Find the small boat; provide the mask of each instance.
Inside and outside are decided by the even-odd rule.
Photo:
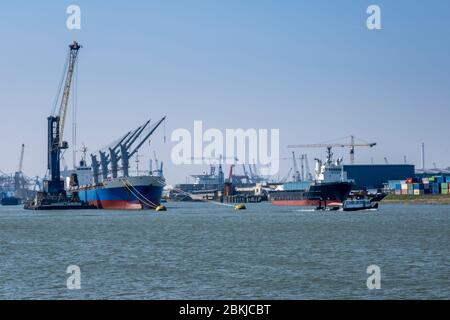
[[[328,147],[326,161],[316,159],[315,174],[315,178],[312,182],[303,181],[303,183],[295,182],[286,183],[282,185],[283,190],[273,191],[269,192],[269,199],[274,206],[314,206],[318,210],[323,210],[328,207],[339,208],[349,196],[353,186],[353,181],[348,179],[342,163],[342,157],[333,161],[333,154]]]
[[[13,206],[20,205],[22,200],[14,196],[8,196],[1,199],[1,205],[4,206]]]
[[[378,207],[378,203],[371,202],[371,200],[367,198],[363,198],[361,199],[349,199],[345,201],[344,200],[343,207],[342,206],[343,211],[355,211],[373,209],[377,209]]]

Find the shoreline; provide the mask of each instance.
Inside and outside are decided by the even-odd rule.
[[[439,205],[450,205],[450,195],[446,194],[441,194],[437,195],[389,195],[381,201],[381,203],[394,204],[408,204]]]

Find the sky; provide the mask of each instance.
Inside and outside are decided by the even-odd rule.
[[[193,131],[194,120],[202,120],[205,128],[232,128],[280,129],[280,156],[287,157],[290,153],[289,144],[319,143],[353,135],[364,141],[377,142],[376,148],[356,148],[356,163],[384,163],[384,156],[391,163],[403,163],[405,155],[408,163],[420,166],[420,144],[426,143],[426,166],[450,167],[450,145],[448,141],[450,126],[450,20],[448,16],[450,2],[446,0],[424,1],[343,0],[339,1],[242,0],[116,1],[19,1],[0,3],[0,72],[1,144],[0,171],[7,172],[17,171],[21,143],[26,144],[23,172],[30,176],[46,174],[46,118],[50,115],[70,42],[76,40],[82,44],[78,62],[78,143],[84,142],[91,151],[98,149],[150,118],[155,120],[167,115],[165,130],[162,126],[142,151],[141,166],[146,168],[150,154],[155,150],[158,158],[165,162],[165,175],[170,183],[184,182],[186,175],[208,170],[208,165],[173,165],[169,155],[175,143],[170,141],[170,133],[179,127]],[[382,30],[367,30],[367,7],[372,4],[380,5]],[[81,30],[68,30],[66,9],[71,3],[81,7]],[[324,156],[324,149],[301,149],[311,158]],[[281,161],[280,177],[284,175],[292,164],[288,161]],[[334,154],[348,160],[348,149],[336,149]],[[70,142],[70,109],[65,138]],[[71,165],[71,156],[66,154],[66,162]]]

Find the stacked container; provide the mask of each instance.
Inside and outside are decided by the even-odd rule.
[[[427,194],[431,194],[435,195],[442,194],[450,194],[450,176],[434,176],[432,177],[422,178],[421,180],[414,178],[410,178],[406,180],[402,181],[398,180],[393,180],[388,182],[387,186],[391,192],[397,195],[407,195],[411,196],[415,195],[417,196]]]
[[[441,186],[441,194],[449,194],[448,183],[446,182],[444,182],[440,184]]]

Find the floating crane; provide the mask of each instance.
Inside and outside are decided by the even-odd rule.
[[[61,97],[57,116],[54,114],[48,117],[48,168],[50,175],[48,180],[43,184],[46,186],[45,191],[52,195],[58,195],[64,193],[64,182],[61,178],[60,167],[61,151],[68,149],[68,143],[63,140],[63,136],[69,98],[75,65],[77,60],[79,50],[81,47],[75,40],[69,47],[69,53],[67,67],[65,71],[65,78],[63,91]],[[58,94],[57,101],[59,100],[59,92]]]
[[[372,148],[372,147],[376,146],[377,142],[367,143],[355,143],[355,138],[353,135],[349,137],[351,139],[350,143],[342,143],[320,144],[304,144],[292,145],[288,145],[288,148],[322,148],[343,147],[349,147],[350,149],[350,163],[353,164],[355,163],[355,147],[368,147]]]
[[[65,124],[67,113],[68,103],[72,85],[72,81],[79,50],[81,47],[75,40],[69,47],[69,52],[61,83],[60,83],[52,115],[47,118],[48,130],[47,144],[48,152],[47,168],[49,172],[48,178],[44,180],[42,192],[38,192],[35,199],[25,204],[25,209],[42,210],[86,209],[94,209],[94,207],[85,202],[80,201],[77,192],[72,193],[71,199],[68,198],[64,187],[64,181],[61,177],[61,170],[60,166],[62,156],[61,151],[68,149],[68,143],[63,140]],[[77,176],[72,177],[74,185],[77,183]]]

